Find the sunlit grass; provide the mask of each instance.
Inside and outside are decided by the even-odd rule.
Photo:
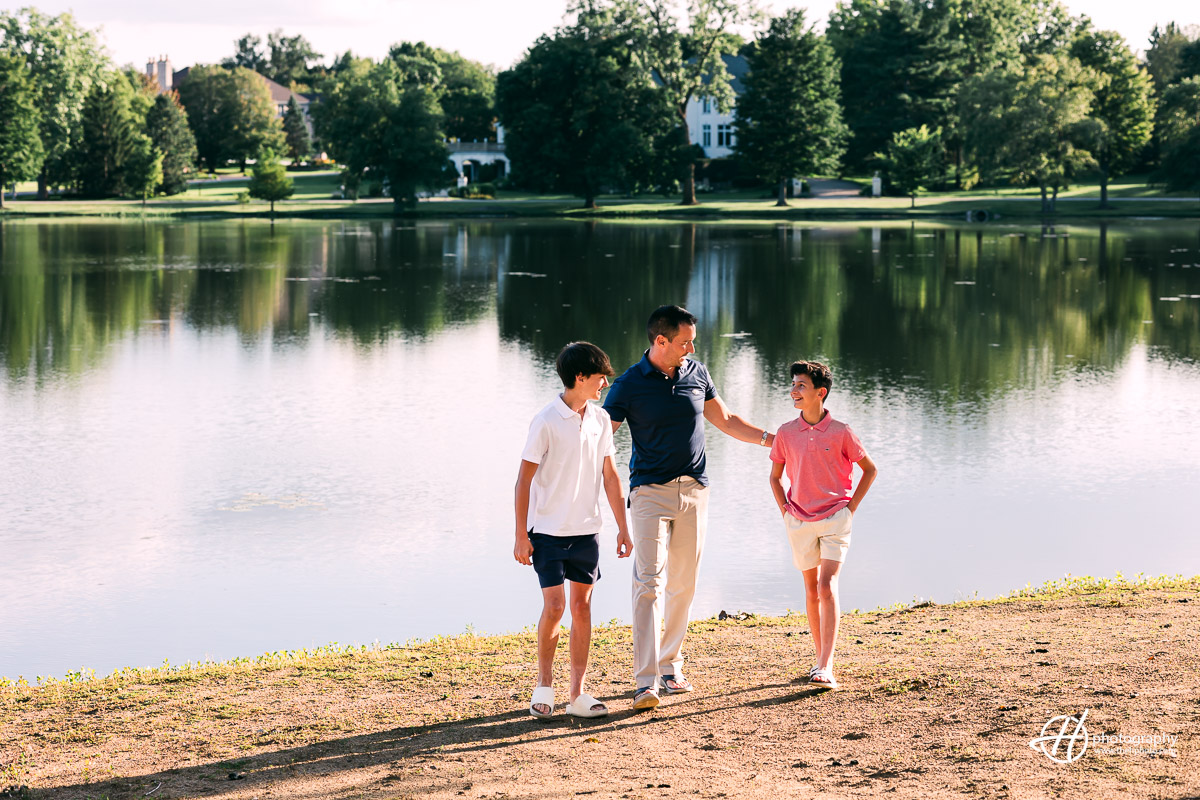
[[[166,661],[156,667],[118,669],[106,677],[97,677],[90,668],[70,671],[61,678],[39,675],[34,682],[0,677],[0,695],[52,689],[58,692],[85,689],[188,683],[215,677],[293,669],[298,675],[331,679],[351,679],[356,671],[389,681],[418,677],[433,662],[460,672],[495,667],[530,659],[537,640],[533,625],[515,633],[492,635],[479,633],[469,624],[465,633],[384,644],[356,645],[330,644],[322,647],[274,651],[257,656],[173,665]],[[1110,577],[1067,575],[1035,586],[1031,584],[994,598],[974,597],[941,604],[932,599],[916,598],[910,603],[897,603],[867,612],[848,611],[860,619],[930,608],[962,608],[1078,597],[1118,600],[1124,595],[1147,591],[1200,592],[1200,576],[1168,575],[1127,577],[1120,573]],[[772,628],[807,624],[805,615],[791,610],[781,617],[739,612],[690,622],[690,629],[697,634],[727,626]],[[592,647],[597,654],[631,646],[631,628],[616,619],[593,626]]]

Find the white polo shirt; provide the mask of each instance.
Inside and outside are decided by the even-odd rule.
[[[522,459],[539,465],[532,482],[527,527],[536,533],[560,536],[595,534],[601,531],[600,501],[604,458],[615,454],[610,415],[600,407],[589,401],[582,416],[569,408],[560,396],[540,411],[532,420]]]

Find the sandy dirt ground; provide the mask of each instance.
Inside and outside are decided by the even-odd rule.
[[[696,621],[687,644],[688,675],[698,690],[666,698],[654,712],[632,712],[628,627],[597,628],[588,688],[613,708],[610,717],[585,721],[562,714],[566,680],[559,678],[559,708],[552,720],[532,720],[527,709],[535,671],[532,633],[497,637],[466,636],[381,651],[313,654],[172,672],[132,673],[99,680],[0,690],[0,796],[35,798],[671,798],[995,797],[1200,798],[1200,583],[1194,580],[1166,588],[1103,589],[1075,594],[875,612],[844,616],[837,669],[841,690],[818,691],[798,679],[811,663],[812,644],[803,616]],[[1067,764],[1069,737],[1054,741],[1064,724],[1077,733],[1078,722],[1052,718],[1082,714],[1088,748]],[[1034,748],[1045,727],[1051,739]]]

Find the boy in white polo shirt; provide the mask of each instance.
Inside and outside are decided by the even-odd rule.
[[[769,456],[773,464],[769,483],[784,520],[796,567],[802,571],[806,592],[806,611],[816,650],[816,663],[808,672],[809,685],[835,690],[838,685],[833,673],[833,656],[839,620],[838,574],[850,546],[852,518],[878,473],[875,465],[850,427],[832,418],[823,403],[832,387],[831,369],[818,362],[799,361],[791,364],[793,406],[801,411],[798,418],[779,427]],[[851,496],[853,463],[858,463],[863,475]],[[785,494],[781,479],[786,469],[790,486]]]
[[[618,526],[617,555],[628,558],[633,545],[628,532],[621,482],[615,468],[612,425],[608,413],[588,401],[598,400],[614,373],[606,353],[588,342],[573,342],[560,351],[555,367],[566,389],[533,418],[523,453],[515,493],[515,560],[536,569],[545,602],[538,626],[538,680],[530,704],[531,716],[550,717],[554,711],[553,661],[558,641],[558,632],[566,601],[564,582],[571,582],[570,680],[567,713],[581,718],[608,715],[608,708],[583,690],[591,636],[591,594],[599,573],[600,490],[602,486]]]

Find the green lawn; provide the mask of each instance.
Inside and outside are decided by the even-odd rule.
[[[1025,188],[920,194],[913,210],[907,197],[794,198],[787,208],[776,208],[774,196],[765,189],[699,193],[699,206],[680,206],[678,195],[605,196],[598,199],[598,210],[583,210],[580,197],[503,191],[495,200],[432,199],[420,202],[414,213],[419,216],[442,217],[506,216],[515,217],[722,219],[740,220],[853,219],[965,218],[967,211],[983,210],[998,218],[1039,218],[1043,215],[1037,189]],[[144,208],[139,200],[101,200],[5,201],[11,214],[61,216],[266,216],[269,205],[262,201],[237,202],[250,180],[231,168],[211,179],[196,182],[185,194],[151,199]],[[1111,209],[1099,209],[1097,184],[1084,182],[1060,193],[1057,217],[1200,216],[1200,202],[1183,195],[1166,195],[1140,177],[1127,177],[1110,185]],[[337,170],[289,173],[296,185],[293,198],[276,204],[276,217],[391,217],[395,211],[390,198],[366,198],[355,201],[331,199],[342,180]],[[32,191],[36,186],[24,183],[20,189]]]

